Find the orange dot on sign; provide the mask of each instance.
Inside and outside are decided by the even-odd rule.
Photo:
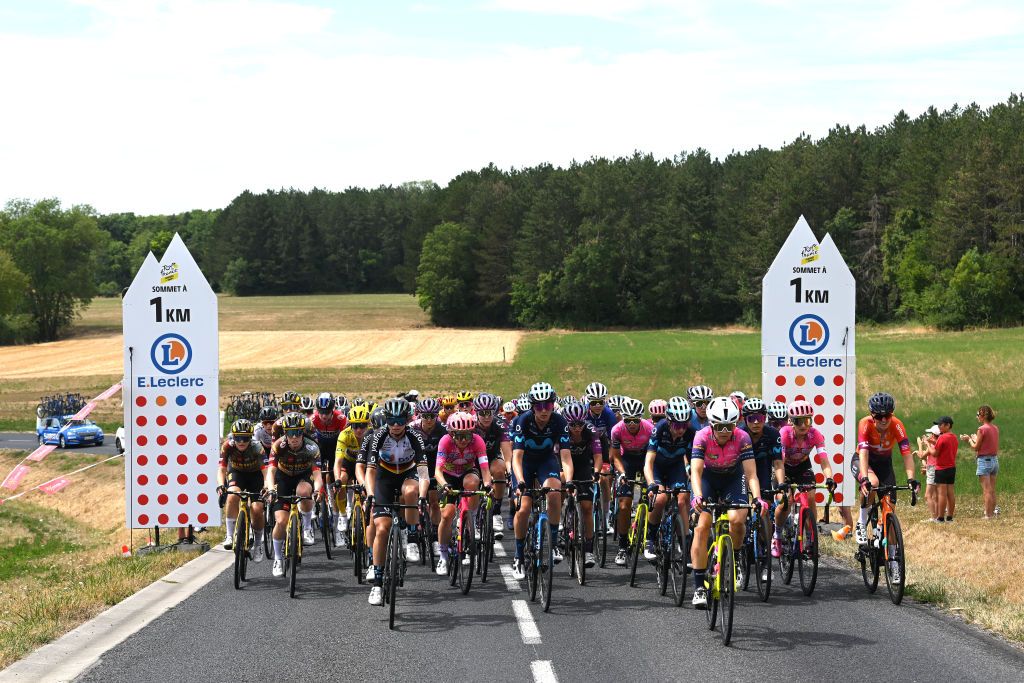
[[[207,514],[205,513],[200,513],[197,517],[197,521],[201,524],[205,524],[208,522],[209,518]]]
[[[843,405],[844,401],[844,400],[843,396],[839,395],[838,395],[833,398],[833,403],[838,406]]]
[[[840,464],[844,462],[844,456],[840,453],[836,453],[833,457],[833,462],[837,464]]]
[[[188,523],[188,515],[184,513],[182,513],[178,515],[178,520],[179,524],[183,525],[187,525]]]
[[[169,518],[167,514],[160,514],[157,519],[159,524],[163,526],[163,525],[167,525]]]
[[[833,439],[834,443],[838,445],[843,443],[844,439],[843,435],[840,434],[836,434]]]
[[[823,493],[819,492],[815,494],[815,502],[820,504],[825,502],[825,496]]]
[[[833,417],[833,420],[834,424],[839,425],[843,424],[844,420],[843,416],[838,414]]]
[[[838,503],[842,503],[844,498],[842,493],[840,492],[835,492],[833,498],[834,498],[834,502]]]
[[[167,402],[167,400],[165,396],[161,395],[156,398],[156,404],[159,406],[165,406]]]
[[[138,516],[138,523],[143,526],[149,526],[149,518],[147,514],[142,514]]]
[[[786,377],[782,375],[778,375],[775,379],[775,382],[777,386],[784,386],[786,382]]]
[[[819,472],[815,474],[815,479],[816,483],[820,484],[824,483],[825,479],[824,474],[820,472]]]
[[[806,381],[805,377],[802,375],[798,375],[794,380],[796,385],[799,386],[804,386],[804,385]]]
[[[836,472],[833,477],[834,481],[838,484],[842,482],[844,478],[843,474],[840,472]]]

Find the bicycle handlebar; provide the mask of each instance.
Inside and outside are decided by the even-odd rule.
[[[885,486],[873,487],[871,490],[875,492],[883,494],[903,490],[911,491],[911,505],[912,507],[916,506],[917,498],[917,494],[913,487],[909,485],[900,486],[898,485],[889,485]],[[861,501],[861,507],[867,507],[866,502],[866,496],[862,496]]]

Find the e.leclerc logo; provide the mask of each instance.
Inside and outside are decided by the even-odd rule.
[[[159,336],[154,342],[151,348],[151,359],[155,368],[164,374],[176,375],[184,371],[189,365],[192,359],[192,350],[188,341],[182,335],[171,333]]]
[[[789,329],[789,336],[791,344],[797,352],[807,355],[816,354],[826,347],[829,340],[829,328],[821,317],[811,314],[805,314],[796,318]]]

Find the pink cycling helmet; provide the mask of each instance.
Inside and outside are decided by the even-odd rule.
[[[456,412],[449,416],[445,426],[449,432],[458,431],[472,431],[476,426],[476,420],[474,416],[465,412]]]
[[[812,405],[806,401],[799,400],[790,403],[788,406],[788,414],[790,418],[812,417],[814,414],[814,409]]]

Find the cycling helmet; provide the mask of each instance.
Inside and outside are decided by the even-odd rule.
[[[441,403],[435,398],[428,397],[422,399],[417,402],[417,410],[420,414],[427,413],[438,414],[441,409]]]
[[[417,390],[413,389],[408,391],[405,395],[406,400],[412,403],[417,402],[420,394]]]
[[[314,402],[311,396],[305,394],[300,400],[300,407],[302,411],[314,411]]]
[[[729,398],[739,399],[742,403],[746,401],[746,395],[741,391],[737,391],[730,392]]]
[[[474,408],[478,411],[498,411],[500,404],[497,397],[491,394],[485,393],[480,393],[473,401]]]
[[[259,415],[259,421],[263,422],[268,421],[276,421],[279,417],[277,409],[269,405],[261,408]]]
[[[551,385],[545,382],[537,382],[531,386],[529,393],[529,399],[531,404],[549,401],[554,401],[557,397],[555,392]]]
[[[348,418],[349,424],[354,426],[367,424],[370,420],[370,412],[366,406],[356,406],[351,409]]]
[[[456,403],[465,403],[472,402],[475,396],[473,392],[466,390],[461,390],[456,395]]]
[[[441,397],[440,402],[443,407],[450,409],[456,405],[457,401],[456,396],[450,394],[446,394]]]
[[[512,401],[508,401],[503,404],[501,409],[503,413],[513,413],[517,412],[516,402]]]
[[[893,413],[895,409],[895,399],[891,394],[883,392],[878,392],[871,396],[868,401],[868,405],[870,413]]]
[[[385,401],[383,408],[386,420],[397,419],[409,419],[412,412],[411,405],[403,398],[392,398]]]
[[[528,398],[520,398],[516,400],[516,405],[519,412],[525,412],[531,409],[531,405]]]
[[[281,404],[281,408],[287,412],[291,408],[298,408],[300,404],[300,398],[298,393],[294,391],[287,391],[282,395]]]
[[[456,412],[449,416],[446,424],[446,428],[449,432],[462,431],[472,431],[476,426],[476,420],[474,416],[469,413],[460,411]]]
[[[662,399],[653,399],[648,406],[648,410],[652,417],[659,416],[663,416],[666,414],[667,402]]]
[[[812,417],[814,414],[814,409],[812,405],[806,401],[800,400],[791,402],[788,406],[788,414],[790,418],[795,418]]]
[[[252,438],[254,431],[254,427],[251,421],[247,419],[239,419],[234,422],[231,427],[231,437],[239,437]]]
[[[328,412],[334,409],[335,406],[333,397],[330,392],[322,392],[317,398],[315,403],[317,412]]]
[[[386,420],[384,410],[381,408],[376,408],[371,414],[370,419],[372,427],[376,429],[380,428],[384,425]]]
[[[613,395],[606,398],[606,405],[614,411],[621,412],[621,403],[625,397],[620,395]]]
[[[296,430],[306,431],[308,424],[306,416],[300,413],[291,412],[284,417],[283,425],[282,425],[285,432]]]
[[[732,423],[734,424],[738,422],[740,416],[740,412],[734,402],[727,397],[718,397],[711,400],[707,409],[707,415],[709,422],[713,425]]]
[[[353,398],[351,405],[354,406],[363,405],[367,405],[366,399],[361,396],[357,396]]]
[[[584,422],[588,411],[587,406],[578,402],[573,402],[565,407],[562,414],[566,421],[571,424],[574,423]]]
[[[643,415],[644,407],[641,401],[625,396],[621,404],[621,411],[623,418],[641,418]]]
[[[749,415],[756,414],[767,415],[767,409],[762,399],[755,397],[750,397],[745,401],[741,412],[744,417]]]
[[[349,403],[347,397],[339,394],[335,399],[335,405],[336,409],[343,411],[347,411],[349,407]]]
[[[788,418],[788,410],[786,404],[780,401],[772,401],[766,407],[766,411],[770,419],[779,420],[783,420]]]
[[[690,402],[703,401],[709,401],[714,397],[714,393],[712,389],[705,385],[695,385],[697,386],[692,386],[687,389],[687,397]]]
[[[690,420],[692,409],[688,401],[684,398],[680,396],[674,396],[668,400],[665,413],[668,419],[678,422],[686,422]]]
[[[603,400],[607,397],[608,391],[606,386],[599,382],[591,382],[585,389],[583,398],[587,401],[594,400]]]

